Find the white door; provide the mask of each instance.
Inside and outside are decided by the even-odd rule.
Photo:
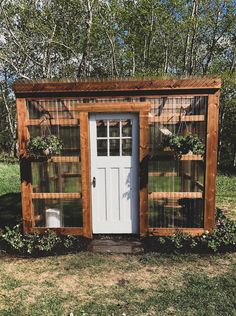
[[[134,114],[92,114],[90,117],[90,137],[91,159],[92,214],[92,221],[93,233],[97,234],[104,233],[112,234],[127,233],[138,233],[139,229],[138,212],[138,189],[138,159],[139,155],[138,144],[138,117]]]

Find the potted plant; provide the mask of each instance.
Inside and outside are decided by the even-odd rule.
[[[185,136],[172,134],[165,137],[162,142],[161,147],[163,149],[168,148],[168,147],[173,151],[176,158],[181,158],[182,155],[190,153],[197,155],[202,155],[203,157],[205,150],[205,146],[199,137],[195,135],[190,135],[192,134]]]
[[[59,154],[63,147],[63,143],[61,139],[54,135],[51,135],[47,136],[38,136],[30,139],[27,145],[27,152],[29,157],[35,159],[43,158],[47,160],[50,156]]]

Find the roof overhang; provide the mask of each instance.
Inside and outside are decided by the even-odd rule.
[[[88,80],[71,79],[57,80],[48,80],[16,81],[13,86],[13,90],[18,97],[37,95],[69,95],[104,95],[108,94],[119,95],[123,93],[137,94],[163,94],[189,93],[193,91],[200,93],[206,93],[207,90],[213,92],[221,88],[221,78],[214,78],[204,77],[202,78],[174,79],[153,79],[149,80],[145,79],[134,79],[132,78],[124,79]]]

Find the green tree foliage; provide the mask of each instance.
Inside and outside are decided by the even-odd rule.
[[[0,112],[2,119],[0,139],[0,147],[11,148],[16,129],[14,103],[11,87],[13,81],[20,78],[28,79],[39,78],[82,77],[137,76],[159,75],[164,76],[214,75],[221,76],[224,81],[221,101],[220,160],[220,166],[232,169],[235,162],[235,136],[231,133],[235,126],[235,96],[232,91],[235,87],[236,34],[235,11],[235,0],[101,0],[2,0],[0,6],[0,83],[1,87]]]

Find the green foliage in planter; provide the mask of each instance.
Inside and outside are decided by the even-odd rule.
[[[202,235],[198,236],[192,236],[181,232],[177,230],[172,236],[162,237],[147,237],[145,241],[146,249],[150,251],[165,252],[215,252],[236,251],[236,222],[229,219],[218,208],[216,216],[216,226],[211,234],[206,230]]]
[[[30,140],[27,145],[27,151],[29,155],[38,158],[36,157],[45,156],[49,156],[57,154],[59,154],[63,147],[63,143],[61,139],[54,135],[51,135],[47,136],[38,136],[34,138],[30,139]]]
[[[202,141],[195,135],[189,135],[185,136],[179,135],[170,135],[166,137],[162,140],[161,148],[171,147],[169,148],[175,152],[176,157],[180,158],[184,154],[188,154],[191,150],[193,154],[195,154],[204,155],[205,149],[205,147]]]

